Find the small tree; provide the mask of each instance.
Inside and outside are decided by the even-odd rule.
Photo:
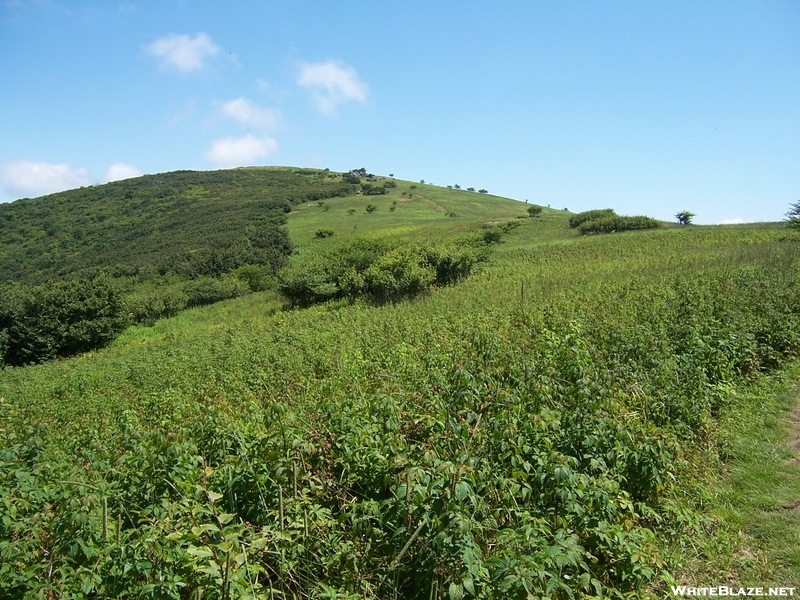
[[[697,215],[689,211],[681,211],[675,215],[675,217],[681,225],[687,225],[692,223],[692,219]]]
[[[372,213],[376,211],[378,207],[372,204],[368,204],[365,209],[367,213]]]
[[[482,189],[478,190],[478,193],[483,194],[487,194],[488,192],[489,191],[485,189]]]
[[[536,218],[540,217],[540,216],[542,212],[542,208],[538,206],[530,206],[527,210],[528,213],[531,218],[537,217]]]
[[[800,199],[790,206],[790,210],[786,213],[787,221],[786,219],[787,226],[796,229],[800,229]]]

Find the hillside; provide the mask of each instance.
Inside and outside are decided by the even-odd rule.
[[[0,205],[0,361],[13,366],[40,362],[102,347],[130,323],[150,324],[183,310],[263,290],[279,290],[294,303],[306,303],[344,296],[352,298],[367,292],[384,301],[418,293],[433,284],[443,285],[465,276],[483,252],[463,249],[465,245],[481,246],[496,242],[502,232],[495,230],[466,242],[463,236],[501,224],[505,234],[514,218],[528,219],[521,203],[476,192],[440,188],[371,175],[364,168],[345,173],[306,169],[270,167],[208,172],[178,172],[152,175]],[[309,271],[304,256],[341,264],[336,272]],[[449,246],[398,248],[412,239],[448,241]],[[347,250],[348,239],[373,238],[368,252]],[[539,221],[562,220],[564,215],[547,210]],[[294,253],[295,272],[283,274]],[[323,253],[326,248],[338,253],[336,261]],[[397,270],[398,260],[405,265],[405,275]]]
[[[186,171],[144,176],[0,205],[0,280],[39,282],[92,269],[109,269],[116,275],[137,275],[140,271],[215,274],[249,263],[268,263],[276,268],[282,265],[291,246],[287,237],[279,228],[294,205],[311,200],[354,194],[356,187],[321,171],[264,168],[205,172]]]
[[[426,271],[417,254],[436,248],[480,258],[466,276],[395,301],[377,303],[371,296],[339,297],[300,309],[282,309],[277,286],[129,328],[106,348],[73,358],[0,371],[0,527],[0,597],[130,594],[166,598],[484,598],[665,597],[672,582],[739,582],[743,585],[792,585],[800,576],[800,528],[784,508],[800,498],[800,474],[783,467],[779,421],[789,402],[773,400],[789,390],[800,351],[800,238],[779,225],[667,228],[580,237],[564,211],[544,209],[540,218],[527,218],[524,204],[480,194],[398,181],[383,194],[344,196],[293,203],[285,226],[297,252],[290,257],[289,272],[331,275],[330,265],[367,250],[374,262],[354,275],[398,274],[395,282]],[[741,467],[770,474],[758,491],[750,521],[714,504],[717,494],[739,506],[753,479],[728,492],[718,478]],[[752,436],[743,448],[737,426]]]

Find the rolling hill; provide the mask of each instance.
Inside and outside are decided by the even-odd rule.
[[[124,310],[146,293],[162,299],[205,282],[245,282],[263,267],[262,289],[149,322],[131,323],[104,348],[48,363],[0,370],[0,598],[55,597],[438,599],[665,597],[673,585],[792,586],[800,577],[800,528],[790,508],[800,497],[800,473],[789,464],[780,422],[793,403],[788,391],[800,375],[800,237],[779,224],[714,227],[666,227],[608,235],[579,235],[567,212],[544,207],[540,217],[528,218],[525,204],[482,194],[378,177],[348,183],[345,174],[286,169],[245,169],[222,173],[241,183],[196,200],[205,211],[221,197],[232,215],[198,212],[195,227],[208,220],[247,234],[247,207],[262,202],[251,192],[276,173],[295,187],[288,206],[275,194],[275,223],[294,249],[277,273],[271,264],[246,263],[218,275],[140,270],[157,263],[159,253],[134,249],[83,259],[102,274],[65,270],[65,285],[78,281],[121,286]],[[290,307],[280,291],[301,275],[321,292],[317,302]],[[382,299],[368,293],[366,283],[428,281],[429,285],[405,295]],[[38,198],[20,203],[30,249],[48,239],[26,206],[47,203]],[[467,260],[471,268],[445,285],[435,279],[446,256]],[[197,180],[183,172],[184,191],[167,196],[166,207],[188,202]],[[170,257],[208,247],[196,228]],[[154,186],[148,177],[114,184],[122,207],[126,185]],[[338,294],[348,281],[362,277],[362,294]],[[164,224],[175,216],[149,208],[146,217]],[[169,243],[157,229],[148,232],[154,248]],[[311,198],[311,194],[347,187],[351,193]],[[37,279],[61,272],[40,262]],[[113,271],[119,263],[136,266],[136,274]],[[384,187],[384,193],[365,194],[365,185]]]

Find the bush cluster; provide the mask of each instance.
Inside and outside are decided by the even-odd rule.
[[[597,209],[583,212],[571,216],[569,220],[569,226],[572,228],[576,228],[584,222],[602,218],[606,218],[617,214],[612,209]]]
[[[52,282],[46,285],[7,284],[0,287],[0,365],[22,365],[42,362],[100,348],[114,339],[129,324],[122,296],[117,288],[105,277],[92,280],[82,279]]]
[[[611,209],[597,209],[579,213],[569,218],[569,227],[576,228],[581,235],[618,232],[632,230],[649,229],[659,227],[660,223],[656,220],[645,216],[624,216],[618,215]]]
[[[256,265],[247,265],[237,270],[235,274],[228,274],[218,277],[203,276],[179,283],[140,290],[126,298],[125,304],[129,315],[133,322],[149,325],[154,324],[158,319],[171,317],[186,309],[215,303],[224,300],[241,296],[253,291],[260,291],[266,288],[267,282],[273,279]]]
[[[361,296],[367,296],[377,302],[395,301],[405,297],[412,297],[436,284],[445,285],[453,283],[469,274],[478,257],[471,249],[465,246],[409,245],[394,247],[383,241],[359,239],[284,272],[281,277],[280,291],[295,305],[308,305],[333,299],[346,298],[352,301]]]
[[[578,230],[581,235],[601,233],[609,233],[633,230],[650,229],[659,227],[660,223],[656,220],[645,216],[627,216],[611,215],[582,222],[578,227]]]

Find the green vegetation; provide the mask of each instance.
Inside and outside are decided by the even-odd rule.
[[[357,297],[368,296],[375,302],[395,301],[414,296],[429,289],[433,285],[446,285],[454,283],[469,275],[479,255],[463,241],[460,245],[444,246],[409,244],[403,245],[391,244],[384,240],[357,239],[325,254],[315,255],[313,260],[299,263],[294,268],[282,273],[280,291],[294,305],[304,306],[333,299],[346,298],[353,302]]]
[[[704,564],[717,575],[754,578],[756,573],[724,562],[733,554],[713,542],[731,540],[737,527],[764,531],[755,514],[768,505],[755,500],[742,520],[730,510],[717,538],[705,519],[712,502],[695,495],[708,464],[736,466],[745,453],[724,433],[737,416],[761,415],[765,426],[783,406],[766,404],[755,391],[800,354],[800,237],[780,226],[664,228],[618,236],[580,236],[569,226],[570,214],[548,209],[529,220],[521,203],[423,184],[398,186],[370,199],[379,210],[365,215],[365,197],[349,195],[294,204],[286,226],[297,254],[279,284],[309,308],[280,310],[269,265],[244,265],[212,281],[236,281],[265,291],[190,310],[150,327],[132,326],[104,350],[34,367],[6,368],[0,375],[0,597],[137,596],[155,598],[551,598],[663,596],[674,577],[702,577]],[[792,553],[747,544],[755,564],[779,555],[790,586]],[[161,289],[179,297],[188,281],[167,273]],[[763,443],[753,428],[752,447]],[[321,227],[336,234],[318,239]]]
[[[654,219],[644,216],[619,216],[611,209],[597,209],[576,214],[569,219],[570,227],[577,228],[581,235],[618,232],[642,229],[652,229],[660,226],[659,222]]]
[[[684,584],[695,585],[709,581],[731,581],[747,587],[797,585],[800,580],[800,518],[797,508],[800,497],[800,457],[794,448],[800,447],[799,406],[797,382],[800,378],[800,363],[796,362],[775,377],[758,379],[740,389],[732,390],[725,409],[709,434],[709,445],[695,454],[683,479],[689,482],[676,502],[694,533],[690,538],[675,538],[670,549],[675,578]]]
[[[787,226],[796,229],[800,229],[800,199],[798,201],[792,204],[787,214]]]
[[[354,194],[355,187],[341,182],[341,177],[320,171],[253,168],[208,172],[184,171],[137,178],[0,205],[0,280],[38,283],[92,270],[106,270],[114,276],[146,277],[168,273],[189,277],[221,275],[245,264],[268,264],[275,270],[284,264],[292,246],[281,227],[286,215],[298,203]]]
[[[530,206],[527,210],[528,213],[531,218],[536,218],[540,217],[542,212],[543,208],[538,206]]]
[[[42,332],[11,330],[8,325],[26,310],[22,301],[7,303],[0,326],[0,363],[40,362],[101,347],[131,321],[148,325],[186,309],[277,287],[276,273],[286,265],[293,248],[284,224],[296,212],[309,216],[309,207],[323,216],[317,226],[301,217],[301,243],[311,238],[322,240],[337,233],[352,235],[360,223],[340,228],[340,214],[355,215],[354,202],[375,221],[357,232],[401,230],[457,214],[438,201],[440,192],[433,186],[411,199],[415,185],[386,179],[357,168],[343,175],[327,171],[281,168],[255,168],[203,173],[185,171],[138,178],[0,205],[0,285],[3,298],[32,298],[54,282],[76,291],[86,282],[102,280],[114,300],[107,307],[93,302],[94,316],[84,306],[82,319],[105,321],[112,310],[115,322],[100,335],[86,335],[84,343],[56,342]],[[517,202],[502,200],[505,205],[500,211],[492,202],[472,202],[460,212],[468,229],[487,217],[504,218],[518,214]],[[362,196],[387,198],[391,222],[374,214],[386,203],[361,203]],[[461,205],[466,194],[460,192],[447,199],[446,206]],[[74,304],[66,295],[49,295]]]
[[[689,211],[684,210],[677,213],[675,217],[681,225],[687,225],[691,224],[693,219],[697,215]]]
[[[21,365],[54,359],[100,348],[114,339],[128,324],[123,301],[115,288],[106,279],[99,278],[92,280],[81,280],[59,281],[40,286],[8,285],[0,288],[0,368],[5,365]]]

